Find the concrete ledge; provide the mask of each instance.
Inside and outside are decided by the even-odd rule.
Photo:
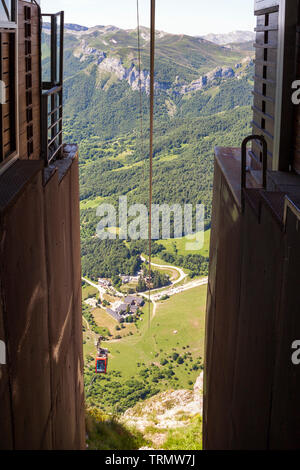
[[[241,208],[241,150],[238,148],[216,147],[215,150],[215,158],[218,165],[219,166],[238,206]],[[247,188],[257,188],[259,187],[256,180],[251,174],[252,173],[247,173]],[[250,157],[249,159],[249,166],[250,164]]]
[[[58,172],[58,178],[59,182],[61,181],[68,171],[78,154],[78,146],[74,144],[65,144],[63,148],[63,158],[56,160],[44,169],[44,184],[45,186],[56,172]]]
[[[20,194],[30,182],[43,167],[43,161],[17,160],[14,164],[7,169],[7,171],[0,176],[0,212],[2,212],[9,208],[19,196]]]
[[[283,214],[284,196],[287,195],[294,205],[300,209],[300,176],[295,173],[267,171],[267,191],[260,191],[260,200],[264,200],[270,207],[278,219],[283,223]],[[215,159],[238,206],[241,208],[241,152],[239,148],[215,147]],[[261,190],[261,171],[250,170],[247,174],[247,190],[256,189]],[[252,195],[251,190],[248,195]],[[250,165],[250,157],[249,159],[249,167]]]
[[[300,176],[294,173],[280,172],[275,172],[271,171],[273,172],[268,172],[268,189],[285,193],[296,206],[300,209]]]

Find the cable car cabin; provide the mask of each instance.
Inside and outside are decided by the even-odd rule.
[[[101,346],[101,342],[104,338],[101,336],[99,336],[96,346],[97,346],[97,355],[95,363],[95,372],[98,374],[105,374],[107,373],[108,355],[108,349],[102,348]]]
[[[96,358],[95,367],[95,372],[99,374],[105,374],[107,373],[107,369],[108,359],[107,357],[98,357]]]

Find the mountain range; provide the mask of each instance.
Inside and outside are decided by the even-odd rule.
[[[81,167],[81,200],[85,201],[97,197],[116,197],[120,194],[125,194],[139,202],[146,198],[147,186],[142,184],[142,177],[145,173],[144,162],[148,157],[148,147],[146,140],[148,133],[150,53],[150,30],[144,26],[140,28],[141,69],[139,74],[137,31],[121,29],[111,25],[88,28],[68,23],[65,27],[64,56],[64,131],[66,139],[80,143]],[[164,191],[154,191],[154,199],[167,201],[179,199],[184,202],[204,202],[207,206],[207,221],[209,221],[211,195],[206,187],[211,185],[212,165],[204,162],[211,157],[213,145],[226,140],[238,144],[250,122],[249,106],[252,102],[253,53],[244,46],[248,43],[237,44],[231,49],[195,36],[169,34],[162,31],[156,31],[155,70],[155,141],[154,156],[157,161],[157,186],[164,186]],[[45,75],[50,66],[50,40],[49,31],[46,24],[43,33],[43,67]],[[173,173],[173,181],[178,181],[177,188],[170,191],[169,177]],[[139,137],[141,110],[144,144]],[[186,168],[187,181],[182,178],[182,168]],[[139,82],[142,90],[140,110]],[[203,172],[198,173],[203,164]]]
[[[233,32],[222,34],[215,34],[211,33],[204,36],[202,36],[205,40],[210,41],[219,45],[228,45],[238,43],[254,42],[255,37],[255,33],[251,31],[233,31]]]
[[[204,35],[196,36],[204,39],[208,41],[213,42],[219,45],[224,45],[254,41],[255,37],[255,33],[252,31],[242,31],[236,30],[238,31],[234,31],[227,33],[211,33]],[[94,28],[89,28],[85,26],[69,23],[65,23],[65,29],[69,31],[73,31],[77,32],[82,31],[87,31]],[[114,26],[95,26],[95,28],[108,28],[112,30],[113,28],[120,29]],[[146,27],[142,27],[143,30],[147,29]],[[166,33],[160,32],[162,34]]]
[[[66,101],[72,101],[73,109],[79,110],[81,99],[77,101],[78,94],[75,90],[76,102],[73,102],[75,85],[81,84],[81,98],[88,93],[84,102],[84,108],[90,98],[101,91],[109,91],[113,85],[125,84],[136,92],[141,84],[142,90],[148,93],[150,80],[150,33],[149,28],[141,27],[140,32],[141,61],[139,65],[137,44],[138,40],[136,30],[125,30],[112,26],[97,26],[90,28],[73,24],[65,24],[65,93]],[[165,107],[168,113],[174,113],[174,106],[170,99],[205,89],[213,85],[215,81],[242,77],[246,69],[253,64],[253,53],[246,48],[244,43],[236,44],[234,48],[230,48],[216,44],[203,38],[185,35],[177,35],[156,31],[155,88],[158,95],[161,91],[166,94],[168,103]],[[50,39],[47,23],[43,30],[43,58],[45,74],[50,64]],[[232,33],[239,42],[241,38],[237,33]],[[67,93],[71,88],[72,94]],[[93,87],[95,93],[91,93]]]
[[[81,203],[83,223],[82,228],[83,244],[88,255],[97,220],[95,210],[99,201],[117,202],[119,195],[127,195],[129,203],[135,202],[142,203],[148,201],[147,168],[149,153],[147,140],[149,129],[149,88],[150,30],[142,26],[140,31],[141,59],[141,73],[139,71],[137,30],[122,30],[114,26],[97,26],[89,28],[67,23],[65,30],[64,51],[64,133],[66,141],[79,143],[80,157]],[[239,145],[243,138],[250,133],[252,94],[254,68],[252,52],[245,48],[245,43],[237,43],[234,49],[219,45],[202,38],[185,35],[177,35],[156,31],[155,89],[154,177],[153,203],[204,203],[206,210],[205,215],[206,227],[210,224],[212,177],[213,173],[213,149],[215,145]],[[49,31],[46,24],[43,33],[43,74],[50,70],[50,40]],[[103,254],[93,246],[93,253]],[[142,90],[141,97],[139,93],[139,82]]]
[[[201,89],[210,81],[217,77],[232,77],[235,69],[249,59],[243,47],[231,49],[213,43],[222,41],[217,36],[204,38],[185,35],[177,35],[156,31],[156,90],[171,90],[180,94],[197,89]],[[97,26],[90,28],[72,24],[65,24],[67,58],[77,59],[80,63],[79,70],[91,64],[97,65],[98,85],[108,88],[113,79],[126,80],[133,90],[138,89],[140,79],[143,90],[148,91],[150,79],[149,74],[149,54],[150,32],[149,28],[140,27],[141,65],[141,73],[139,71],[136,30],[125,30],[112,26]],[[248,42],[250,33],[244,32],[237,32],[227,35],[227,39],[231,38],[233,42],[243,43]],[[74,70],[66,64],[67,73]],[[44,32],[48,32],[46,24]],[[46,33],[43,38],[48,38]]]

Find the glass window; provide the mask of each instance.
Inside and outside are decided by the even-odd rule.
[[[43,13],[42,18],[42,35],[43,39],[42,58],[42,81],[46,84],[52,87],[56,85],[61,84],[61,80],[63,65],[61,62],[63,39],[62,35],[63,27],[63,12],[49,15]]]
[[[5,22],[13,22],[15,21],[14,16],[15,4],[15,0],[0,0],[0,22],[4,23]]]

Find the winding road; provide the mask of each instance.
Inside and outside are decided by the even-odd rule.
[[[176,270],[179,274],[179,278],[173,282],[172,281],[172,285],[174,285],[180,282],[188,276],[181,268],[171,265],[162,265],[151,262],[151,266],[153,266],[165,269],[171,269]],[[148,265],[148,260],[142,256],[140,256],[140,257],[142,261],[147,263]]]
[[[105,289],[89,280],[83,277],[82,276],[82,280],[88,284],[95,288],[99,291],[101,301],[103,301],[104,297],[103,297],[105,293]]]
[[[150,299],[153,304],[153,308],[152,319],[153,319],[156,313],[157,303],[163,296],[168,295],[169,297],[178,293],[197,287],[208,284],[208,279],[207,277],[188,282],[187,283],[177,287],[173,287],[179,283],[189,275],[180,268],[172,265],[163,265],[150,262],[152,266],[158,267],[164,269],[171,269],[176,270],[179,274],[179,278],[170,283],[172,284],[163,288],[155,289],[151,290],[151,294],[152,293],[159,291],[159,293],[150,295]],[[139,294],[145,298],[149,299],[149,294],[140,292]],[[143,262],[149,262],[142,255],[141,257]]]

